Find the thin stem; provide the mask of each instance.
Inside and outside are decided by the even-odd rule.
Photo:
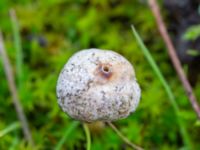
[[[141,49],[145,56],[152,68],[155,73],[158,77],[158,78],[163,86],[169,98],[171,104],[174,110],[175,114],[177,118],[178,124],[180,128],[180,132],[182,136],[184,142],[187,147],[188,145],[188,149],[192,147],[191,146],[189,139],[189,136],[183,123],[180,117],[180,110],[177,103],[176,102],[175,97],[171,89],[161,72],[158,67],[153,58],[144,44],[142,40],[139,35],[135,29],[133,25],[131,26],[132,28],[133,34],[135,37],[138,43],[141,48]]]
[[[144,149],[138,146],[133,143],[128,139],[119,131],[115,125],[110,122],[107,122],[107,123],[116,133],[127,145],[136,150],[142,150]]]
[[[3,62],[3,64],[6,76],[8,83],[12,98],[13,103],[15,107],[17,115],[19,119],[22,126],[23,132],[26,139],[30,144],[34,145],[34,144],[31,133],[29,128],[27,119],[24,112],[23,108],[19,100],[19,99],[16,86],[14,80],[14,76],[12,72],[12,68],[8,57],[4,46],[3,38],[1,32],[0,33],[0,54],[2,58]]]
[[[56,146],[55,149],[56,150],[60,150],[61,149],[63,144],[64,144],[66,140],[73,131],[78,127],[79,123],[78,121],[75,121],[71,123],[69,127],[67,127],[65,132],[63,136]]]
[[[190,102],[194,111],[195,111],[199,119],[200,119],[200,107],[194,94],[191,86],[188,80],[187,79],[185,74],[183,70],[180,62],[176,53],[176,51],[168,33],[166,27],[162,18],[160,10],[158,5],[156,1],[157,0],[148,0],[149,4],[154,16],[155,16],[156,21],[158,26],[158,28],[163,39],[167,47],[168,52],[173,64],[175,69],[182,84],[184,88]]]
[[[89,129],[87,124],[85,123],[83,123],[83,127],[86,135],[87,145],[86,149],[89,150],[91,150],[91,138]]]

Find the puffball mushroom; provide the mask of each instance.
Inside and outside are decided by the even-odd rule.
[[[136,80],[135,73],[133,68],[131,64],[122,56],[115,52],[109,50],[91,49],[87,49],[78,52],[72,56],[69,60],[65,65],[60,74],[57,83],[57,91],[58,103],[62,110],[74,119],[86,122],[103,121],[114,121],[122,118],[126,118],[129,114],[135,111],[138,104],[140,100],[141,92],[140,88]]]

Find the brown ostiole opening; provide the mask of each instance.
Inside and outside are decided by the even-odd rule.
[[[100,64],[98,68],[99,71],[98,71],[100,75],[104,78],[109,79],[112,75],[113,74],[112,70],[112,66],[109,64]]]

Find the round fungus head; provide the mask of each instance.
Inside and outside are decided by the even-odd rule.
[[[136,79],[133,67],[124,57],[115,52],[107,50],[93,49],[86,49],[88,50],[83,50],[73,55],[65,65],[60,74],[57,83],[57,91],[58,103],[64,112],[74,119],[86,122],[103,121],[112,121],[127,117],[130,113],[135,111],[140,99],[141,91]]]

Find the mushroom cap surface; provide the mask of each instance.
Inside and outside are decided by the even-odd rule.
[[[109,50],[91,49],[86,49],[78,52],[71,57],[65,65],[60,74],[57,83],[56,89],[57,93],[58,103],[62,110],[74,119],[86,122],[103,121],[114,121],[122,118],[126,118],[130,113],[135,111],[138,105],[141,95],[141,91],[136,79],[134,70],[131,64],[122,56],[115,52]]]

